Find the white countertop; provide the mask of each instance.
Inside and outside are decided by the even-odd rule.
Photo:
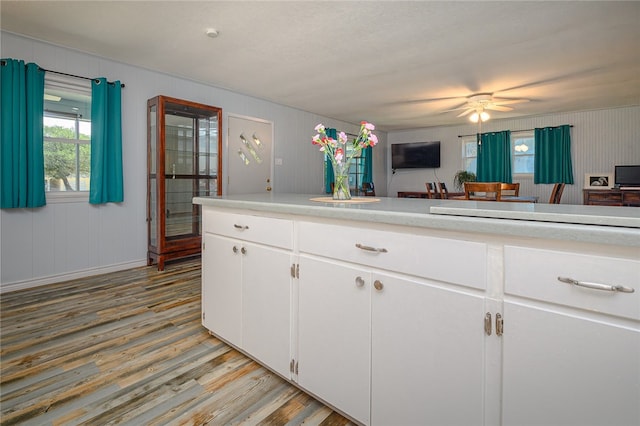
[[[205,206],[319,217],[456,231],[540,238],[640,247],[640,207],[620,207],[516,203],[463,201],[376,197],[380,201],[363,203],[339,203],[310,201],[318,195],[268,193],[217,197],[196,197],[192,202]]]

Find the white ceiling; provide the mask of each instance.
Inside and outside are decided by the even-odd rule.
[[[502,98],[527,98],[530,102],[513,105],[513,112],[491,112],[494,119],[624,106],[640,104],[640,2],[605,2],[381,1],[350,2],[344,1],[200,1],[0,1],[1,29],[123,62],[209,84],[348,122],[371,121],[384,131],[464,123],[465,117],[457,117],[460,111],[442,112],[463,105],[467,96],[484,91]],[[215,40],[205,35],[206,28],[217,28],[219,35]]]

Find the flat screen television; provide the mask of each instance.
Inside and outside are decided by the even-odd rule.
[[[615,177],[614,182],[617,187],[640,187],[640,165],[616,165],[615,168]]]
[[[396,144],[391,144],[392,162],[392,169],[440,168],[440,141],[434,142],[423,142]]]

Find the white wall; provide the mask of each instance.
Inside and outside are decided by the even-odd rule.
[[[582,204],[582,193],[585,173],[613,173],[615,164],[640,164],[640,106],[620,108],[549,115],[517,119],[499,120],[491,120],[483,124],[482,131],[521,130],[568,124],[573,125],[571,131],[574,184],[565,186],[561,204]],[[413,171],[398,171],[388,174],[388,193],[394,195],[399,191],[425,191],[424,182],[439,180],[446,183],[450,191],[454,189],[453,182],[453,175],[462,168],[462,143],[459,135],[475,134],[478,125],[468,124],[450,127],[429,128],[388,133],[387,154],[390,157],[391,144],[424,141],[441,141],[441,167],[437,169],[428,169]],[[533,176],[513,179],[521,184],[520,194],[538,196],[541,202],[547,202],[553,185],[533,184]],[[390,169],[390,158],[386,166]]]
[[[92,206],[87,202],[51,204],[39,209],[3,209],[0,213],[0,291],[7,291],[146,264],[147,244],[146,211],[146,101],[159,94],[222,107],[223,111],[223,144],[226,148],[227,131],[226,122],[229,113],[263,119],[274,122],[274,157],[283,159],[283,165],[274,167],[274,192],[321,194],[323,190],[323,157],[311,143],[315,125],[319,123],[352,133],[358,132],[359,124],[353,125],[229,91],[116,62],[9,33],[1,32],[1,56],[34,62],[46,69],[90,77],[104,76],[109,80],[121,80],[126,86],[122,93],[123,131],[124,203]],[[384,148],[374,164],[374,179],[384,183]],[[382,148],[387,136],[378,132]]]

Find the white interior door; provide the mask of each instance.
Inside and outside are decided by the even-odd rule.
[[[245,117],[229,116],[228,121],[227,157],[228,161],[227,189],[226,193],[230,195],[235,194],[261,193],[271,191],[273,185],[272,166],[273,132],[273,123],[263,120]]]

